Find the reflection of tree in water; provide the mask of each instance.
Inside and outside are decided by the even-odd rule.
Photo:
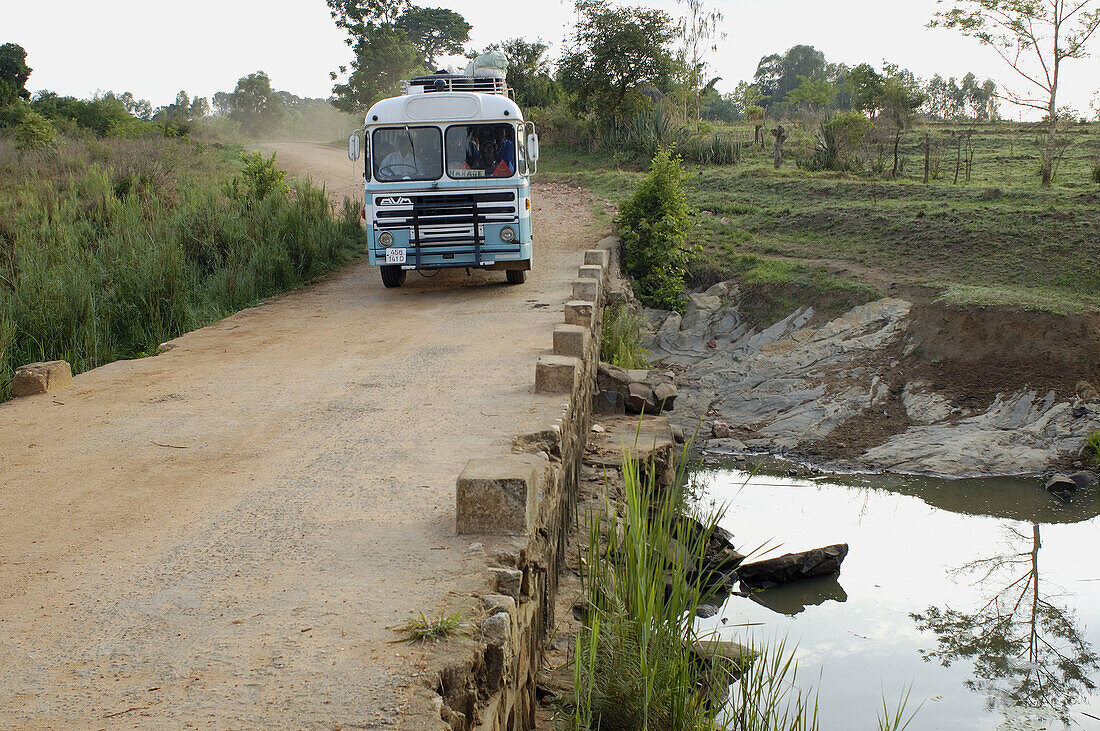
[[[1005,705],[1051,709],[1064,722],[1068,722],[1070,708],[1096,687],[1089,675],[1100,668],[1100,659],[1083,636],[1073,611],[1068,607],[1055,604],[1040,590],[1039,551],[1041,546],[1039,525],[1033,523],[1031,537],[1013,527],[1008,529],[1015,540],[1032,542],[1030,550],[975,561],[958,568],[957,573],[983,573],[975,585],[996,588],[984,606],[970,614],[949,608],[929,607],[924,614],[911,614],[920,630],[935,632],[939,643],[939,649],[921,652],[926,660],[939,660],[945,668],[961,658],[974,662],[974,677],[965,683],[972,690],[989,692],[989,707],[995,706],[999,698]],[[1011,582],[1000,588],[1004,580]]]

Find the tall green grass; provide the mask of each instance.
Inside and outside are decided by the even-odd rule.
[[[628,453],[624,459],[624,499],[619,522],[606,523],[595,516],[589,520],[588,544],[582,555],[583,599],[587,617],[576,640],[574,664],[574,695],[560,724],[567,729],[658,729],[672,731],[703,729],[737,728],[737,708],[762,708],[742,716],[754,724],[739,727],[747,729],[816,729],[815,708],[796,692],[796,699],[778,691],[792,680],[794,665],[782,649],[772,655],[776,663],[747,660],[739,668],[717,657],[702,657],[694,650],[696,610],[712,596],[715,577],[698,570],[720,515],[709,515],[698,523],[682,519],[683,494],[678,490],[657,488],[655,468],[643,469]],[[727,703],[729,685],[741,675],[732,708]],[[760,725],[756,720],[783,721],[783,725]]]
[[[1088,436],[1081,450],[1081,455],[1086,464],[1092,468],[1100,468],[1100,432],[1091,432]],[[2,320],[0,322],[0,329],[3,325]]]
[[[324,191],[304,184],[263,196],[253,195],[248,174],[233,188],[233,159],[226,151],[174,140],[68,140],[56,150],[21,151],[0,139],[0,400],[8,397],[14,368],[29,361],[65,359],[79,372],[116,360],[150,354],[158,344],[285,290],[296,287],[353,258],[361,247],[360,228],[352,213],[334,218]]]
[[[648,353],[642,345],[645,329],[645,319],[622,303],[610,306],[605,312],[601,332],[601,360],[613,365],[629,369],[649,368]]]

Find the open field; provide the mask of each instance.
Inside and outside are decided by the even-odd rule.
[[[728,278],[812,288],[823,293],[847,291],[851,302],[870,296],[866,284],[884,293],[894,285],[932,288],[934,294],[956,304],[1007,305],[1062,313],[1100,310],[1100,233],[1100,186],[1090,181],[1092,167],[1100,158],[1100,124],[1072,126],[1065,138],[1069,143],[1052,189],[1039,186],[1040,132],[1031,125],[1004,123],[974,126],[935,124],[909,132],[902,147],[903,176],[896,180],[842,172],[805,172],[789,158],[778,171],[772,169],[770,151],[746,144],[741,163],[729,166],[691,166],[689,201],[698,211],[694,240],[699,246],[691,268],[692,284],[703,286]],[[548,178],[580,183],[612,203],[623,199],[643,174],[637,162],[551,146],[541,164]],[[949,132],[974,128],[971,182],[965,184],[965,168],[955,185],[955,150]],[[933,139],[932,181],[923,185],[924,152],[917,147],[926,130]],[[808,136],[796,129],[788,146],[797,155]],[[751,143],[752,128],[744,125],[725,129]],[[783,310],[781,302],[765,309]]]

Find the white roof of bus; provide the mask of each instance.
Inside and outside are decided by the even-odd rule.
[[[430,123],[475,121],[523,121],[521,109],[509,98],[499,94],[486,94],[470,92],[431,92],[383,99],[373,105],[366,114],[365,120],[366,126],[380,126],[415,122]]]

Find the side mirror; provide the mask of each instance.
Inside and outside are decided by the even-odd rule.
[[[356,161],[359,159],[361,150],[359,132],[353,132],[348,139],[348,156],[351,161]]]
[[[537,133],[532,132],[532,133],[528,135],[527,142],[527,151],[528,159],[537,163],[539,159],[539,142]]]

